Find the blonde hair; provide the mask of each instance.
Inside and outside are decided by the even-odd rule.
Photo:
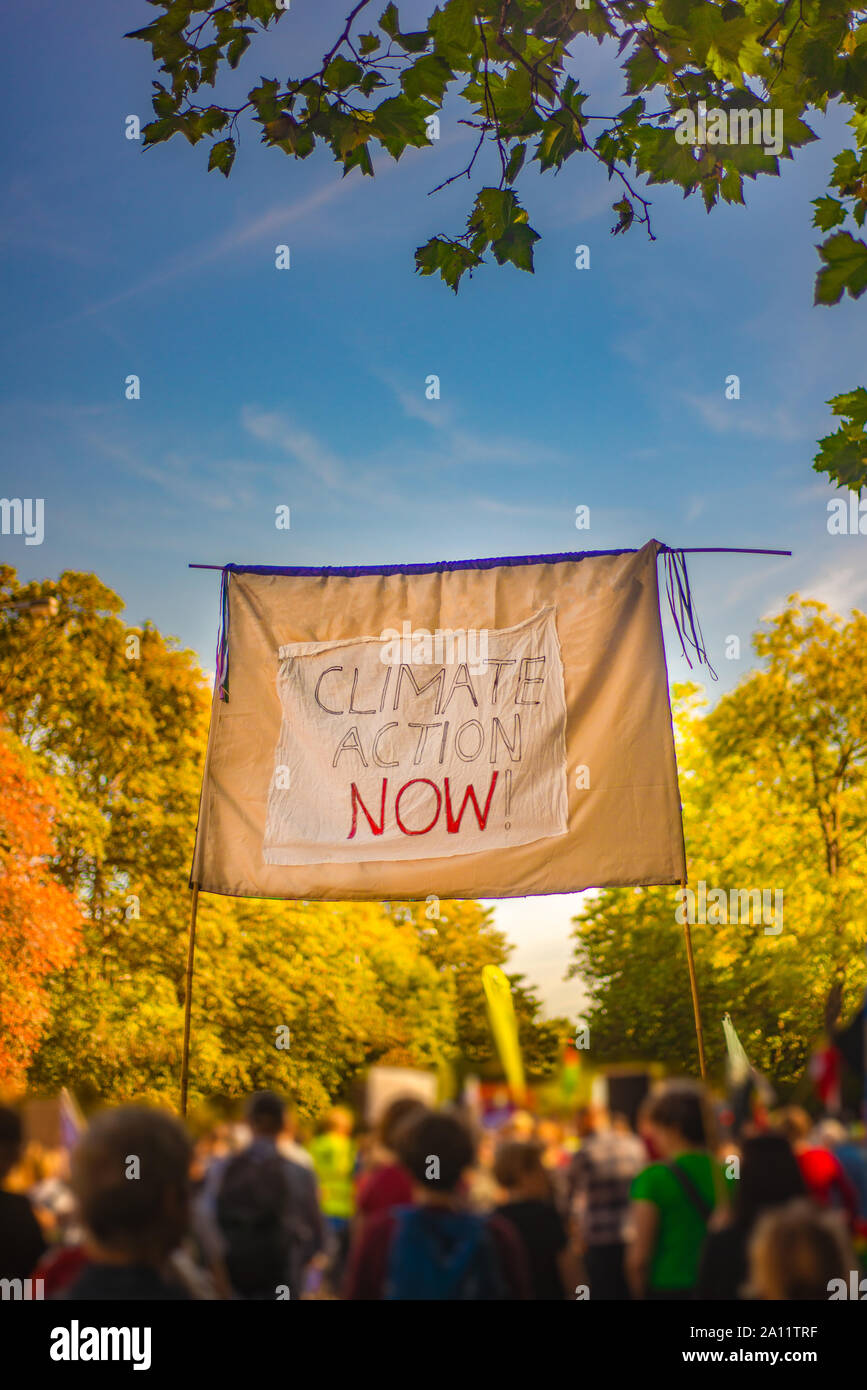
[[[760,1298],[785,1301],[827,1299],[830,1280],[848,1277],[849,1270],[857,1267],[849,1239],[838,1219],[831,1213],[820,1212],[807,1200],[799,1199],[768,1213],[758,1221],[750,1247],[750,1282],[753,1290]]]

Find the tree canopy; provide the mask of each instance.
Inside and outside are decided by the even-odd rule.
[[[753,639],[763,663],[707,713],[698,687],[678,687],[676,725],[690,885],[731,890],[761,889],[782,892],[782,931],[768,930],[754,911],[747,921],[708,908],[706,922],[696,921],[692,933],[709,1066],[719,1074],[725,1054],[720,1019],[729,1011],[752,1062],[784,1084],[794,1085],[822,1034],[857,1005],[863,993],[867,917],[861,889],[867,865],[867,696],[862,673],[867,616],[856,611],[847,622],[818,602],[795,599]],[[695,1044],[682,926],[676,919],[680,889],[621,889],[591,899],[575,922],[575,966],[589,985],[591,1055],[598,1060],[652,1059],[693,1071]]]
[[[81,912],[74,894],[56,880],[50,866],[55,851],[54,836],[59,810],[59,794],[49,778],[39,775],[33,759],[10,731],[0,725],[0,1088],[21,1085],[32,1056],[47,1025],[50,1013],[49,980],[53,973],[69,965],[80,945]]]
[[[861,297],[867,287],[867,242],[857,234],[867,215],[867,11],[833,0],[582,0],[449,0],[431,11],[422,26],[405,32],[397,6],[359,2],[334,27],[318,70],[260,77],[241,102],[225,93],[227,75],[252,49],[260,70],[272,70],[266,37],[279,20],[287,21],[288,0],[147,0],[159,13],[128,37],[148,41],[162,79],[154,81],[154,119],[143,132],[149,147],[181,134],[191,143],[208,142],[208,168],[228,176],[235,162],[243,119],[256,123],[264,143],[300,160],[325,146],[345,174],[374,175],[374,152],[397,161],[407,148],[429,146],[436,133],[431,121],[454,94],[463,105],[457,119],[473,133],[471,158],[444,183],[466,176],[474,194],[464,230],[434,235],[414,253],[418,273],[438,276],[454,290],[489,258],[532,272],[537,231],[519,194],[532,170],[557,173],[579,154],[600,163],[616,186],[614,234],[640,226],[653,238],[649,186],[668,183],[702,199],[709,212],[720,203],[744,203],[745,181],[780,173],[780,161],[816,137],[808,119],[837,101],[848,110],[851,141],[834,159],[828,189],[814,198],[814,225],[822,234],[814,296],[817,306]],[[842,486],[858,488],[867,481],[867,388],[844,389],[829,402],[841,424],[821,441],[813,466]],[[622,93],[612,112],[589,110],[581,79],[581,40],[607,43]],[[751,116],[781,120],[780,144],[740,138]]]
[[[20,1081],[29,1062],[29,1084],[50,1090],[72,1085],[83,1100],[145,1097],[174,1104],[178,1090],[189,901],[188,884],[211,695],[195,656],[149,625],[133,629],[122,621],[123,602],[94,575],[65,572],[57,582],[19,583],[12,568],[0,566],[0,700],[10,731],[0,742],[0,967],[4,1033],[21,1024],[19,1052],[7,1064]],[[276,903],[205,896],[200,899],[192,1022],[191,1101],[236,1096],[267,1086],[293,1094],[301,1114],[317,1115],[367,1066],[375,1062],[432,1068],[466,1053],[474,1064],[495,1062],[477,977],[483,963],[504,963],[511,949],[478,903],[441,903],[441,933],[435,946],[423,911],[397,911],[382,903]],[[537,1066],[547,1069],[557,1055],[558,1028],[540,1021],[534,994],[518,989],[525,1046]],[[21,604],[50,595],[58,601],[53,621],[36,625]],[[84,916],[80,953],[73,959],[73,922]],[[53,915],[58,933],[46,935],[46,920]]]

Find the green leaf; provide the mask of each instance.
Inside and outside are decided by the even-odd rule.
[[[464,72],[472,70],[474,56],[481,51],[481,43],[476,23],[474,0],[449,0],[444,7],[433,12],[429,22],[429,30],[434,42],[436,52],[446,60],[453,69]]]
[[[666,67],[648,45],[641,43],[625,63],[624,68],[628,75],[627,91],[629,95],[636,95],[645,90],[651,89],[665,80]]]
[[[514,213],[518,203],[517,197],[511,189],[488,188],[480,190],[467,225],[473,233],[483,233],[487,241],[491,241],[502,236],[511,223],[515,220]]]
[[[339,54],[329,64],[324,73],[324,81],[331,90],[336,92],[346,90],[359,82],[363,75],[363,70],[359,64],[349,61]]]
[[[397,6],[393,3],[389,3],[380,18],[379,23],[384,32],[392,39],[396,39],[399,33],[399,16]]]
[[[505,180],[507,184],[513,184],[521,169],[525,159],[527,147],[525,143],[519,143],[511,151],[506,167]]]
[[[843,417],[837,431],[819,440],[819,450],[814,459],[813,466],[816,471],[824,473],[840,486],[857,490],[867,485],[867,389],[860,387],[835,397],[828,402],[834,414]]]
[[[276,120],[280,113],[282,103],[278,100],[279,84],[276,79],[263,79],[259,86],[250,90],[249,97],[256,109],[260,120],[264,122]]]
[[[867,288],[867,244],[854,238],[849,232],[837,232],[817,248],[822,259],[826,264],[817,274],[815,286],[814,303],[828,305],[837,304],[845,291],[853,298],[859,298]]]
[[[228,178],[236,153],[235,141],[229,137],[215,143],[211,148],[208,165],[208,171],[217,169]]]
[[[687,193],[697,186],[703,174],[707,172],[707,165],[695,158],[692,145],[678,143],[674,129],[643,126],[638,133],[636,160],[639,170],[647,175],[649,183],[668,182],[678,183]]]
[[[177,112],[180,102],[179,98],[169,92],[159,83],[154,83],[156,90],[152,100],[153,108],[156,115],[160,117],[169,116]]]
[[[263,123],[263,143],[277,145],[287,153],[301,159],[306,158],[315,148],[315,136],[308,126],[299,122],[289,112],[284,112],[274,120]]]
[[[851,391],[839,394],[827,402],[832,408],[834,414],[843,417],[848,417],[851,424],[863,430],[867,430],[867,389],[859,387]]]
[[[479,253],[489,244],[498,263],[511,262],[520,268],[532,272],[533,268],[533,246],[540,236],[527,224],[527,214],[512,189],[484,188],[477,196],[468,224],[468,230],[472,236],[471,249]]]
[[[369,148],[365,142],[349,151],[343,161],[344,171],[344,177],[355,167],[360,168],[363,175],[371,176],[375,175]]]
[[[611,229],[614,235],[627,231],[633,223],[635,213],[633,205],[629,199],[624,196],[620,201],[613,203],[613,209],[618,215],[618,223]]]
[[[545,123],[534,156],[543,171],[553,167],[559,168],[571,155],[575,153],[581,144],[575,125],[564,112],[559,112]]]
[[[533,273],[533,244],[539,240],[539,235],[525,223],[516,222],[511,225],[503,235],[492,242],[492,251],[498,263],[502,264],[508,261],[528,272]]]
[[[377,87],[387,85],[386,79],[378,72],[374,70],[368,70],[358,85],[360,90],[365,96],[369,96]]]
[[[250,26],[243,27],[234,29],[232,38],[227,47],[227,60],[231,68],[236,68],[243,54],[250,45],[250,35],[255,32]]]
[[[423,276],[438,273],[448,286],[456,293],[462,276],[482,264],[483,258],[462,243],[441,237],[433,237],[423,246],[417,249],[415,256],[417,272]]]
[[[401,34],[397,37],[397,40],[406,52],[423,52],[429,45],[430,40],[427,31],[420,31]]]
[[[847,214],[845,205],[831,196],[823,196],[812,200],[815,211],[812,225],[824,232],[828,231],[845,221]]]
[[[455,75],[448,63],[441,57],[429,54],[418,59],[401,74],[401,85],[406,95],[411,98],[427,97],[437,105],[441,105],[447,84],[454,79]]]
[[[428,46],[429,38],[427,31],[410,32],[405,34],[401,32],[397,6],[393,3],[389,3],[380,18],[380,26],[388,35],[393,40],[398,43],[408,52],[421,52]]]
[[[374,118],[369,131],[388,151],[397,160],[408,146],[424,147],[429,144],[426,129],[424,111],[403,94],[386,100],[371,112]]]
[[[143,129],[143,147],[147,147],[164,142],[183,130],[183,117],[176,115],[164,117],[156,121],[148,123]]]
[[[850,149],[845,149],[836,156],[833,162],[833,173],[831,179],[832,185],[843,195],[851,195],[855,193],[862,177],[861,162],[855,152]]]
[[[360,36],[359,44],[361,55],[366,56],[376,51],[381,45],[381,41],[377,35],[373,33],[368,33]]]

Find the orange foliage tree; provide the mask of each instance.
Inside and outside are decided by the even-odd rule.
[[[33,774],[28,755],[9,730],[0,725],[0,1089],[23,1086],[27,1067],[49,1017],[48,975],[69,965],[78,950],[81,928],[81,913],[76,896],[56,880],[51,869],[55,850],[54,826],[59,807],[58,789],[47,779]]]

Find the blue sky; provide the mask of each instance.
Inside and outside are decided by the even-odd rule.
[[[816,438],[832,428],[826,398],[865,381],[863,307],[812,308],[816,257],[810,199],[824,192],[833,156],[847,141],[839,112],[815,124],[821,138],[783,166],[783,178],[748,185],[748,207],[713,212],[667,188],[651,189],[655,243],[640,228],[615,239],[609,233],[617,190],[595,164],[575,159],[558,178],[528,174],[520,192],[539,233],[535,274],[485,267],[454,296],[439,282],[413,274],[413,249],[434,233],[461,231],[472,194],[465,180],[430,198],[428,190],[467,163],[467,134],[447,107],[436,146],[378,163],[376,181],[341,177],[324,152],[299,165],[261,146],[248,126],[232,178],[206,173],[206,148],[179,141],[145,152],[123,134],[128,114],[150,117],[151,50],[121,37],[151,16],[138,0],[95,0],[76,8],[35,0],[5,17],[4,83],[10,119],[0,129],[5,178],[1,225],[4,328],[0,384],[4,495],[45,498],[46,534],[41,548],[3,536],[3,555],[25,578],[92,569],[123,596],[131,624],[148,618],[192,647],[212,670],[219,576],[186,569],[188,561],[316,564],[385,563],[640,545],[652,535],[672,544],[792,548],[794,558],[694,557],[690,568],[698,611],[725,690],[749,667],[749,633],[795,589],[847,610],[867,597],[864,537],[829,537],[826,504],[835,491],[810,469]],[[516,962],[541,983],[550,1008],[573,1010],[577,986],[560,984],[573,903],[559,899],[503,906],[500,917],[519,947]],[[345,6],[298,1],[236,74],[237,91],[321,57]],[[588,43],[576,49],[576,69],[596,111],[617,110],[613,52]],[[689,674],[666,618],[671,679]],[[741,636],[742,661],[723,659],[726,635]],[[291,505],[291,531],[275,530],[274,508]],[[291,246],[291,270],[275,270],[276,245]],[[575,531],[576,505],[591,507],[591,530]],[[141,401],[123,398],[128,374],[141,377]],[[425,400],[425,377],[440,376],[441,400]],[[725,400],[725,377],[740,376],[741,400]],[[590,270],[575,269],[576,244],[590,246]],[[408,25],[423,5],[401,6]]]

